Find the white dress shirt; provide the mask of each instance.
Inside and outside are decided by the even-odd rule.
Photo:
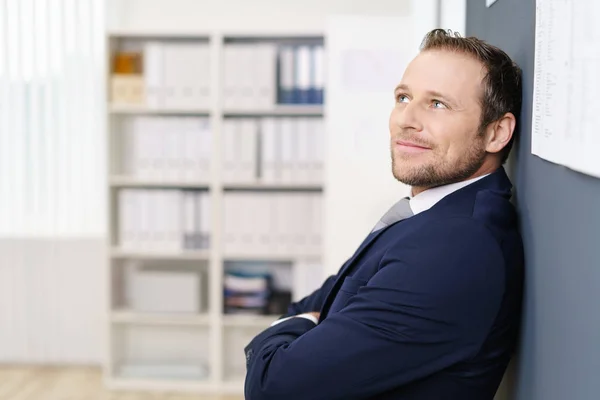
[[[415,196],[411,196],[409,202],[411,209],[415,215],[425,211],[431,208],[445,197],[450,194],[471,184],[489,175],[487,174],[464,181],[432,188],[424,191]],[[289,319],[298,317],[307,319],[311,321],[315,324],[318,324],[318,320],[312,315],[308,314],[300,314],[298,315],[276,320],[271,326],[276,325]]]
[[[410,197],[409,203],[412,210],[415,215],[420,213],[429,209],[445,197],[489,175],[487,174],[472,179],[451,184],[441,186],[429,189],[422,192],[413,197]]]

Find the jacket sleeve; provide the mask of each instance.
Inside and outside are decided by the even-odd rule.
[[[459,218],[433,223],[407,241],[390,248],[382,258],[378,272],[356,292],[339,312],[329,315],[317,326],[304,319],[292,318],[259,334],[247,347],[247,374],[245,384],[245,395],[247,400],[306,400],[366,399],[425,377],[474,356],[482,344],[499,309],[504,290],[504,273],[503,256],[497,243],[485,227],[471,220]]]
[[[281,318],[283,318],[300,314],[310,312],[316,312],[320,311],[327,295],[330,291],[335,281],[336,275],[332,275],[326,279],[322,286],[309,295],[297,302],[292,303],[288,308],[288,313]]]

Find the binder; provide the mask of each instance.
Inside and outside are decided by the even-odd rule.
[[[311,200],[312,210],[312,218],[311,228],[312,232],[311,237],[311,243],[312,253],[320,254],[322,250],[323,232],[323,221],[322,217],[323,211],[323,206],[321,196],[317,195],[313,195]]]
[[[323,134],[323,124],[321,119],[311,119],[307,121],[308,125],[306,133],[308,148],[308,161],[307,168],[310,182],[313,184],[317,184],[322,183],[323,177],[323,151],[324,153],[323,145],[324,141]]]
[[[294,142],[294,133],[293,128],[294,120],[287,118],[281,118],[279,121],[279,128],[278,138],[280,139],[281,151],[279,152],[280,156],[279,162],[275,168],[280,172],[279,182],[286,184],[293,183],[293,169],[294,163],[293,158],[294,148],[293,150]]]
[[[200,196],[200,244],[201,244],[200,248],[205,249],[210,248],[210,237],[211,225],[210,198],[210,194],[206,192],[201,192]]]
[[[231,44],[227,44],[223,51],[223,60],[224,64],[223,73],[223,105],[226,110],[235,108],[237,95],[237,88],[235,82],[236,73],[235,46]]]
[[[296,47],[296,55],[295,60],[296,64],[294,92],[294,103],[303,104],[308,104],[311,85],[311,50],[309,46],[304,45]]]
[[[147,128],[146,117],[141,116],[134,119],[133,124],[132,123],[135,152],[135,156],[133,162],[135,173],[135,177],[144,179],[151,177],[151,164],[148,152],[149,145],[148,143],[151,138],[150,132]]]
[[[210,179],[211,166],[212,140],[212,132],[209,118],[201,118],[197,121],[199,132],[198,160],[199,172],[199,180],[207,183]]]
[[[198,109],[209,109],[211,101],[211,72],[210,51],[210,47],[206,44],[201,44],[196,52],[196,59],[197,71],[191,70],[193,77],[192,82],[195,82],[194,88],[195,92],[194,101]]]
[[[277,194],[270,194],[269,196],[265,196],[265,201],[268,207],[267,218],[266,218],[268,230],[266,237],[268,247],[273,254],[279,254],[278,242],[279,236],[280,223],[279,208],[279,199]]]
[[[270,110],[275,106],[277,97],[277,79],[276,75],[277,55],[277,48],[275,44],[271,43],[264,43],[256,46],[255,53],[258,59],[255,64],[257,76],[255,82],[257,83],[255,104],[262,110]]]
[[[243,119],[234,119],[232,126],[232,130],[230,133],[231,136],[229,140],[229,144],[231,147],[233,161],[232,162],[231,179],[233,183],[244,183],[244,173],[242,163],[243,151],[243,147],[244,143],[242,142],[243,130]]]
[[[260,178],[263,183],[274,183],[279,182],[279,172],[278,168],[280,155],[280,145],[279,147],[280,139],[278,129],[279,125],[278,120],[274,118],[266,118],[262,120],[261,141],[261,159]]]
[[[163,100],[164,109],[184,109],[189,108],[189,103],[187,104],[184,96],[187,68],[185,55],[182,50],[180,44],[170,43],[163,43],[164,71],[163,91],[164,95]]]
[[[223,213],[222,217],[223,225],[223,248],[226,253],[232,252],[234,250],[235,242],[233,221],[232,208],[232,194],[225,194],[223,198],[223,208],[222,206]]]
[[[311,103],[318,104],[324,104],[324,97],[325,77],[326,73],[325,68],[325,54],[324,47],[321,45],[312,48],[312,85],[311,85],[313,93],[311,100]]]
[[[295,59],[294,48],[290,46],[282,46],[279,50],[279,104],[294,104],[295,67]]]
[[[325,135],[325,123],[323,119],[314,119],[314,139],[315,159],[314,157],[315,165],[315,182],[319,184],[323,182],[324,176],[325,142],[326,144]]]
[[[197,191],[193,191],[194,213],[194,222],[193,245],[193,250],[203,249],[202,236],[201,232],[202,230],[202,219],[205,217],[202,213],[202,205],[201,198],[202,200],[201,192]]]
[[[146,102],[147,106],[152,109],[164,108],[164,86],[164,64],[163,44],[158,41],[149,41],[144,44],[143,67],[143,73],[145,82]]]
[[[255,217],[253,205],[253,194],[246,192],[241,192],[236,195],[236,206],[238,210],[238,214],[237,225],[239,232],[240,243],[239,241],[238,251],[243,254],[250,254],[255,251],[253,246],[254,238],[254,217]]]
[[[260,250],[258,246],[260,242],[259,239],[259,228],[260,222],[256,219],[260,214],[260,202],[259,193],[246,192],[242,195],[244,196],[242,206],[244,210],[244,230],[243,228],[244,236],[244,248],[242,252],[252,254],[260,254]]]
[[[164,180],[166,169],[165,142],[167,140],[167,136],[164,130],[165,126],[163,123],[165,118],[159,117],[147,117],[147,129],[149,130],[150,140],[148,149],[150,153],[151,163],[151,179],[159,181]]]
[[[239,108],[245,110],[258,108],[256,102],[256,98],[258,97],[257,86],[257,76],[256,71],[258,58],[253,45],[248,45],[244,44],[239,46],[237,50],[237,71],[240,82],[240,87],[241,91]]]
[[[167,195],[168,209],[170,210],[168,222],[168,248],[172,251],[179,251],[183,249],[181,241],[181,238],[183,234],[182,213],[182,202],[181,198],[183,192],[179,190],[168,190]]]
[[[234,128],[235,120],[225,120],[222,125],[222,178],[224,183],[231,183],[233,180],[235,159],[234,158]]]
[[[119,217],[118,232],[119,244],[122,249],[134,249],[136,244],[135,241],[135,193],[130,189],[121,189],[118,193]]]
[[[202,164],[200,160],[202,152],[202,131],[198,119],[193,117],[182,117],[182,123],[185,127],[186,137],[186,151],[185,155],[187,168],[186,171],[187,180],[192,181],[198,181],[202,179]]]
[[[254,119],[244,119],[239,122],[240,124],[239,136],[237,137],[237,141],[241,146],[241,152],[239,160],[239,170],[238,175],[241,181],[250,183],[256,181],[257,171],[256,161],[257,145],[257,138],[258,122]]]
[[[291,231],[293,227],[293,218],[295,211],[290,206],[290,193],[279,193],[277,196],[279,202],[277,206],[278,210],[277,219],[278,217],[278,234],[276,247],[277,247],[279,254],[289,254],[291,249],[291,244],[290,239],[292,235]]]
[[[192,167],[193,159],[187,159],[187,143],[186,120],[180,117],[171,117],[170,128],[170,132],[168,133],[173,139],[173,147],[175,152],[174,159],[174,164],[173,179],[176,180],[183,181],[187,180],[192,176],[188,176],[188,171]]]
[[[177,120],[164,117],[161,117],[159,122],[162,127],[161,138],[162,136],[164,163],[163,178],[167,181],[176,181],[179,177],[179,160],[181,156],[178,152],[180,147],[178,141]]]
[[[271,225],[272,209],[270,206],[270,195],[263,193],[256,194],[257,199],[256,212],[256,227],[255,231],[257,236],[256,241],[256,245],[257,251],[261,254],[270,254],[271,250]]]
[[[135,163],[136,155],[136,146],[134,132],[134,122],[135,118],[123,118],[120,127],[121,130],[123,149],[121,153],[121,164],[118,172],[122,173],[124,175],[132,177],[136,175],[136,167]]]
[[[183,191],[182,199],[183,201],[183,211],[182,215],[183,219],[183,249],[190,250],[194,248],[195,222],[195,204],[194,193],[191,191]]]
[[[310,173],[308,164],[310,159],[309,136],[309,130],[310,126],[308,118],[298,118],[296,121],[296,155],[294,167],[294,182],[301,184],[310,183]]]

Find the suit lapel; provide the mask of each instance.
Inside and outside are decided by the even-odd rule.
[[[374,240],[382,234],[387,228],[383,228],[374,233],[370,233],[361,244],[354,254],[344,265],[338,274],[336,281],[327,296],[320,313],[320,320],[322,320],[327,314],[331,305],[345,278],[352,269],[353,265],[356,260],[369,246]]]

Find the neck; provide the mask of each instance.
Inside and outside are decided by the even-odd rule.
[[[479,170],[467,178],[465,179],[453,182],[448,182],[447,184],[457,183],[463,181],[467,181],[485,175],[492,173],[500,166],[493,164],[495,165],[485,164],[479,168]],[[413,186],[411,189],[412,198],[413,197],[427,190],[437,187],[447,185],[445,184],[441,185],[431,186]]]

